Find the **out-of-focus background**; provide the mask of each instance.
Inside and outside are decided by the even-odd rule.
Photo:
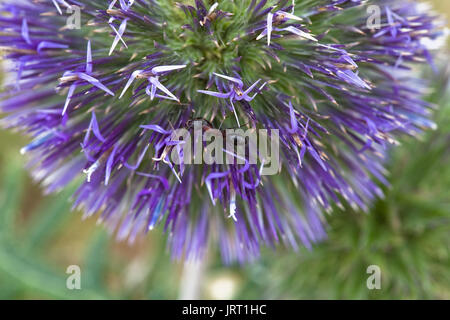
[[[221,299],[395,299],[421,298],[450,299],[450,96],[446,96],[439,77],[434,76],[436,84],[428,99],[440,107],[434,116],[440,128],[424,136],[419,142],[407,138],[392,154],[392,160],[389,166],[391,187],[386,190],[387,197],[376,202],[369,213],[356,212],[348,208],[329,215],[328,240],[318,245],[311,251],[303,250],[295,254],[279,247],[276,251],[266,250],[257,262],[244,266],[223,266],[217,252],[213,249],[206,260],[199,265],[186,265],[181,262],[172,261],[165,247],[165,236],[158,230],[152,232],[144,239],[132,246],[114,241],[101,226],[97,226],[95,218],[82,221],[80,212],[70,211],[70,189],[55,195],[44,196],[40,187],[32,182],[25,169],[26,161],[19,153],[20,148],[27,143],[27,139],[11,132],[0,131],[0,299],[100,299],[104,298],[127,299],[167,299],[188,298]],[[81,268],[81,290],[70,290],[66,288],[67,268],[73,264]],[[367,289],[367,268],[371,265],[379,266],[381,271],[381,290]],[[450,16],[450,1],[434,0],[437,10]]]

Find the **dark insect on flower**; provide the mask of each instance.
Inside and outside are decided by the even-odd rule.
[[[431,106],[420,99],[428,86],[414,65],[433,64],[429,44],[441,37],[440,20],[413,1],[316,0],[312,1],[267,0],[211,1],[135,0],[131,1],[36,0],[32,1],[5,1],[0,18],[0,46],[14,79],[5,85],[1,98],[2,126],[9,128],[18,128],[35,138],[21,151],[30,155],[32,174],[52,193],[75,180],[81,182],[74,196],[74,207],[83,207],[86,217],[96,214],[121,239],[135,240],[137,236],[160,225],[167,233],[174,258],[201,258],[211,240],[219,245],[224,261],[246,261],[258,256],[261,246],[275,247],[281,243],[296,249],[302,244],[308,248],[325,237],[325,212],[344,203],[366,210],[374,198],[383,195],[379,184],[387,184],[383,164],[389,147],[403,134],[416,136],[434,125],[429,119]],[[252,163],[231,152],[233,162],[189,165],[172,161],[170,154],[175,153],[183,157],[182,142],[173,140],[173,133],[180,129],[191,130],[198,119],[203,132],[227,128],[267,129],[271,137],[278,131],[281,167],[277,175],[263,175],[264,159]],[[69,27],[66,10],[79,8],[81,29]],[[379,6],[379,24],[368,25],[367,5]]]

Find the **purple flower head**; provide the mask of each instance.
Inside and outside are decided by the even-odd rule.
[[[412,0],[319,0],[301,1],[279,0],[226,0],[215,3],[199,0],[180,3],[167,0],[102,0],[7,1],[1,5],[0,28],[0,48],[13,79],[5,84],[0,98],[1,124],[4,128],[19,129],[32,138],[20,151],[30,159],[30,173],[50,192],[56,192],[75,180],[80,184],[74,195],[74,208],[81,208],[86,217],[96,216],[121,239],[131,241],[157,227],[166,231],[173,258],[203,258],[207,248],[218,248],[225,262],[244,262],[257,258],[262,247],[286,246],[296,250],[302,245],[308,248],[325,237],[325,212],[346,205],[366,210],[374,199],[383,196],[381,185],[388,185],[384,164],[389,150],[404,135],[417,136],[436,125],[429,119],[432,107],[421,98],[428,89],[427,80],[420,77],[420,66],[434,66],[430,45],[442,35],[441,20]],[[263,155],[263,146],[250,138],[256,132],[277,141],[278,160]],[[80,7],[80,29],[69,26],[66,12]],[[368,22],[367,5],[379,5],[380,15],[373,25]],[[233,138],[234,151],[224,147],[210,148],[212,139],[218,141]],[[230,161],[207,160],[202,156],[210,150]],[[275,163],[280,165],[269,175],[265,172]]]

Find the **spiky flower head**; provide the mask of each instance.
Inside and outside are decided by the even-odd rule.
[[[435,125],[428,119],[430,106],[420,98],[427,83],[418,77],[416,65],[433,63],[426,44],[440,36],[436,17],[422,11],[415,1],[312,0],[304,1],[277,0],[204,1],[142,0],[128,1],[38,0],[34,1],[5,1],[0,18],[0,46],[16,78],[4,87],[0,109],[8,115],[1,121],[5,127],[20,129],[35,138],[21,151],[31,155],[30,169],[50,193],[61,189],[74,180],[80,185],[74,196],[74,207],[83,206],[86,217],[94,214],[121,238],[131,240],[159,225],[166,231],[174,257],[198,258],[202,256],[211,239],[218,243],[225,261],[245,261],[255,257],[263,245],[274,247],[281,242],[295,249],[301,244],[307,247],[324,237],[324,213],[344,201],[365,210],[374,197],[383,195],[378,183],[385,183],[383,164],[387,148],[402,134],[415,135]],[[277,175],[263,176],[264,160],[190,165],[172,162],[168,155],[175,150],[182,156],[181,142],[173,141],[171,133],[180,128],[191,130],[193,121],[201,121],[202,130],[233,128],[268,129],[269,135],[278,131],[281,167]]]

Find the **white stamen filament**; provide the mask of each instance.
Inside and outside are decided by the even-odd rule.
[[[228,218],[232,218],[235,222],[237,222],[236,211],[236,193],[234,188],[231,184],[230,197],[230,203],[229,207],[230,213],[228,217]]]
[[[88,183],[91,182],[91,177],[94,172],[98,169],[99,165],[99,160],[98,160],[87,169],[83,170],[83,174],[84,172],[87,176],[87,181]]]
[[[208,15],[212,13],[217,8],[219,4],[217,2],[213,4],[208,12]]]

